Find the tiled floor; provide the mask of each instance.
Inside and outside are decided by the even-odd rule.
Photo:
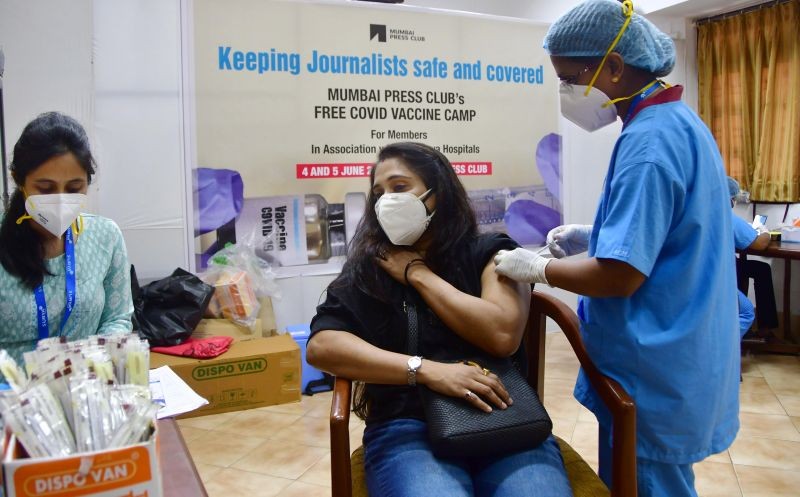
[[[330,496],[330,464],[328,430],[330,392],[302,398],[301,403],[181,420],[179,425],[210,497],[252,496],[305,497]],[[741,430],[730,450],[713,456],[695,466],[699,497],[795,497],[800,495],[800,358],[761,354],[743,358],[743,381],[741,385]],[[545,403],[554,422],[554,432],[573,446],[594,467],[597,463],[597,425],[592,414],[573,399],[571,392],[578,369],[578,363],[563,334],[548,334],[545,395]],[[354,416],[351,425],[351,446],[359,445],[364,424]]]

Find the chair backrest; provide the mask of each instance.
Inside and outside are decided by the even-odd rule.
[[[612,414],[614,424],[612,458],[612,497],[637,497],[636,462],[636,421],[635,404],[625,390],[615,381],[602,375],[591,360],[582,342],[578,318],[568,306],[556,298],[538,291],[532,291],[529,316],[523,341],[528,364],[528,382],[535,387],[541,399],[544,399],[545,342],[547,318],[551,318],[565,334],[590,382]],[[333,497],[351,497],[352,491],[349,438],[349,420],[352,390],[350,380],[337,377],[334,385],[330,421],[332,492]]]
[[[551,318],[566,336],[591,384],[611,413],[614,425],[612,436],[612,497],[637,497],[636,458],[636,411],[634,402],[621,385],[601,373],[590,358],[582,341],[578,317],[567,305],[553,296],[534,290],[531,294],[531,307],[524,341],[529,363],[528,381],[537,388],[539,395],[543,400],[544,388],[545,338],[547,318]]]

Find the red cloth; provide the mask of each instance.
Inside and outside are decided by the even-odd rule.
[[[180,345],[164,347],[152,347],[151,351],[164,354],[204,359],[217,357],[227,351],[233,341],[233,337],[218,336],[201,339],[196,339],[190,338]]]

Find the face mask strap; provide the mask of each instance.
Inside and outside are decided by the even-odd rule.
[[[585,92],[585,96],[588,96],[590,91],[599,75],[602,68],[607,58],[618,43],[632,20],[633,10],[633,5],[632,0],[625,0],[622,4],[622,10],[623,14],[626,18],[620,30],[604,55],[602,60],[594,74]]]
[[[27,219],[32,219],[32,217],[26,213],[22,215],[16,220],[16,225],[20,225]],[[25,198],[27,201],[28,195],[25,190],[24,187],[20,187],[20,190]]]
[[[79,215],[77,219],[73,222],[71,226],[73,230],[73,234],[76,236],[80,234],[81,234],[84,229],[84,221],[82,215]]]
[[[429,188],[428,190],[418,197],[418,199],[422,202],[429,219],[435,212],[435,210],[432,212],[428,213],[428,208],[426,204],[425,206],[425,202],[430,196],[433,192],[433,188]]]
[[[606,102],[603,107],[609,106],[621,101],[627,100],[645,92],[653,86],[657,84],[665,89],[672,87],[669,84],[660,80],[654,80],[639,90],[630,95],[626,97],[622,97]]]
[[[639,90],[628,96],[615,99],[609,101],[604,104],[603,103],[603,107],[607,107],[621,101],[624,101],[632,98],[646,91],[659,82],[658,80],[654,80]]]

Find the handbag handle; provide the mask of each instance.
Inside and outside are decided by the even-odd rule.
[[[415,305],[407,303],[405,300],[403,306],[407,316],[408,341],[407,346],[409,354],[413,356],[418,356],[419,340],[419,330],[417,310]]]

